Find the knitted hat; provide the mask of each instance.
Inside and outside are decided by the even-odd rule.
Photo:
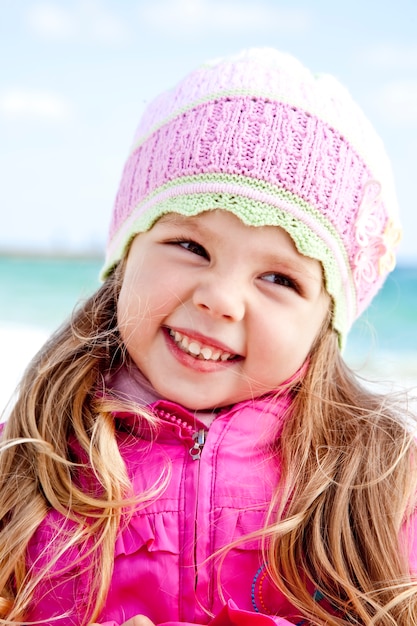
[[[380,139],[346,90],[332,76],[312,74],[291,56],[272,49],[251,49],[233,57],[213,61],[192,72],[173,89],[161,95],[148,106],[139,125],[131,152],[124,169],[111,223],[106,260],[102,273],[104,278],[123,256],[133,236],[148,230],[164,214],[174,212],[189,216],[217,208],[231,211],[246,224],[254,226],[277,225],[289,233],[300,253],[320,261],[323,267],[326,287],[334,302],[333,324],[341,339],[381,286],[387,274],[395,265],[394,249],[399,239],[396,198],[390,165]]]

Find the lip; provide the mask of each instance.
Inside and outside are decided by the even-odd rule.
[[[244,358],[224,343],[212,339],[200,333],[194,331],[190,331],[180,327],[169,327],[167,326],[162,328],[164,337],[169,350],[178,361],[189,368],[202,372],[210,372],[229,367],[241,361]],[[198,359],[179,348],[171,336],[170,331],[181,333],[189,338],[207,346],[215,348],[233,355],[237,357],[226,361],[215,361]]]

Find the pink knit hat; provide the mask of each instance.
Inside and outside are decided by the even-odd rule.
[[[217,208],[231,211],[249,226],[278,225],[289,233],[301,253],[322,262],[326,287],[334,302],[333,325],[342,339],[351,325],[369,303],[395,264],[394,250],[400,235],[392,171],[381,141],[368,121],[345,89],[332,76],[312,74],[291,56],[272,49],[252,49],[235,56],[208,63],[190,74],[171,90],[162,94],[147,107],[135,137],[133,147],[124,169],[111,223],[106,260],[102,273],[104,278],[124,255],[134,234],[148,230],[165,213],[174,212],[189,216]]]

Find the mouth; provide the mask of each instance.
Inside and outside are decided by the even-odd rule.
[[[168,328],[167,330],[169,335],[180,350],[198,360],[216,362],[225,362],[239,360],[242,358],[240,355],[231,353],[223,350],[218,347],[210,345],[172,329]]]

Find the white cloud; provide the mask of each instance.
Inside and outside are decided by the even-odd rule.
[[[373,68],[385,71],[413,70],[417,70],[417,46],[415,43],[411,44],[390,44],[387,43],[371,46],[360,53],[361,61],[366,63]]]
[[[393,126],[413,126],[417,127],[417,80],[396,80],[384,84],[377,96],[377,105],[384,117],[388,119]]]
[[[120,20],[113,15],[103,12],[94,19],[90,21],[90,31],[92,40],[106,44],[119,44],[127,42],[130,38],[130,34],[126,25]]]
[[[244,31],[271,30],[276,32],[295,33],[302,33],[309,29],[311,21],[310,14],[305,10],[294,8],[279,8],[261,1],[257,2],[244,2],[236,0],[155,0],[143,4],[140,8],[140,18],[153,28],[168,31],[172,34],[178,33],[182,35],[186,32],[192,35],[193,29],[206,30],[214,28],[218,32],[229,31],[231,35]]]
[[[106,44],[120,44],[129,39],[129,30],[127,26],[120,18],[103,7],[100,0],[79,0],[65,8],[54,2],[40,2],[33,5],[28,11],[26,17],[29,29],[41,38],[53,40],[74,40],[91,41]]]
[[[27,14],[27,19],[29,26],[36,34],[48,39],[68,39],[74,36],[77,30],[77,25],[73,15],[67,10],[55,4],[49,3],[39,3],[31,7]]]
[[[71,107],[69,103],[62,98],[52,93],[19,89],[8,89],[0,93],[0,114],[4,117],[9,118],[41,119],[55,121],[60,121],[67,120],[71,115]]]

